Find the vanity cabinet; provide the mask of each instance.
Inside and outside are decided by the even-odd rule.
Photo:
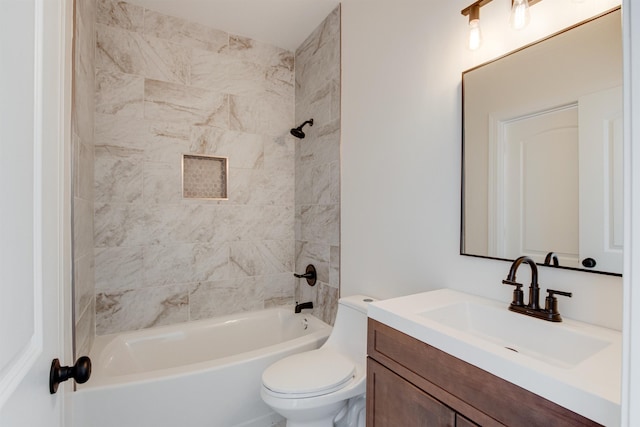
[[[372,319],[368,319],[367,397],[367,427],[423,426],[427,427],[522,426],[532,427],[567,426],[598,426],[601,425],[530,392]]]

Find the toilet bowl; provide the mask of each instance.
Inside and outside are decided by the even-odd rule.
[[[330,336],[324,345],[316,350],[296,354],[285,358],[273,364],[263,372],[261,394],[262,400],[275,411],[287,419],[287,427],[364,427],[365,416],[366,366],[367,305],[375,299],[361,295],[340,298],[334,327]]]

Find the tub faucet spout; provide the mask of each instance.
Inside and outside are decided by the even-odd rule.
[[[312,309],[313,307],[313,303],[311,302],[307,302],[299,304],[296,301],[295,312],[296,313],[301,313],[301,310],[304,309]]]

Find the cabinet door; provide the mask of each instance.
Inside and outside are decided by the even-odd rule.
[[[378,363],[368,358],[367,409],[367,427],[396,427],[400,426],[433,427],[454,427],[456,419],[455,412],[410,383]]]
[[[479,425],[471,421],[465,417],[459,414],[456,414],[456,427],[479,427]]]

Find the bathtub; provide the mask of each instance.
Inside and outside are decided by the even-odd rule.
[[[332,328],[320,320],[308,314],[294,314],[292,306],[265,310],[133,332],[96,337],[90,356],[93,363],[91,379],[73,394],[74,426],[82,427],[267,427],[281,420],[260,398],[261,375],[264,369],[276,361],[288,355],[318,348],[325,342]]]

